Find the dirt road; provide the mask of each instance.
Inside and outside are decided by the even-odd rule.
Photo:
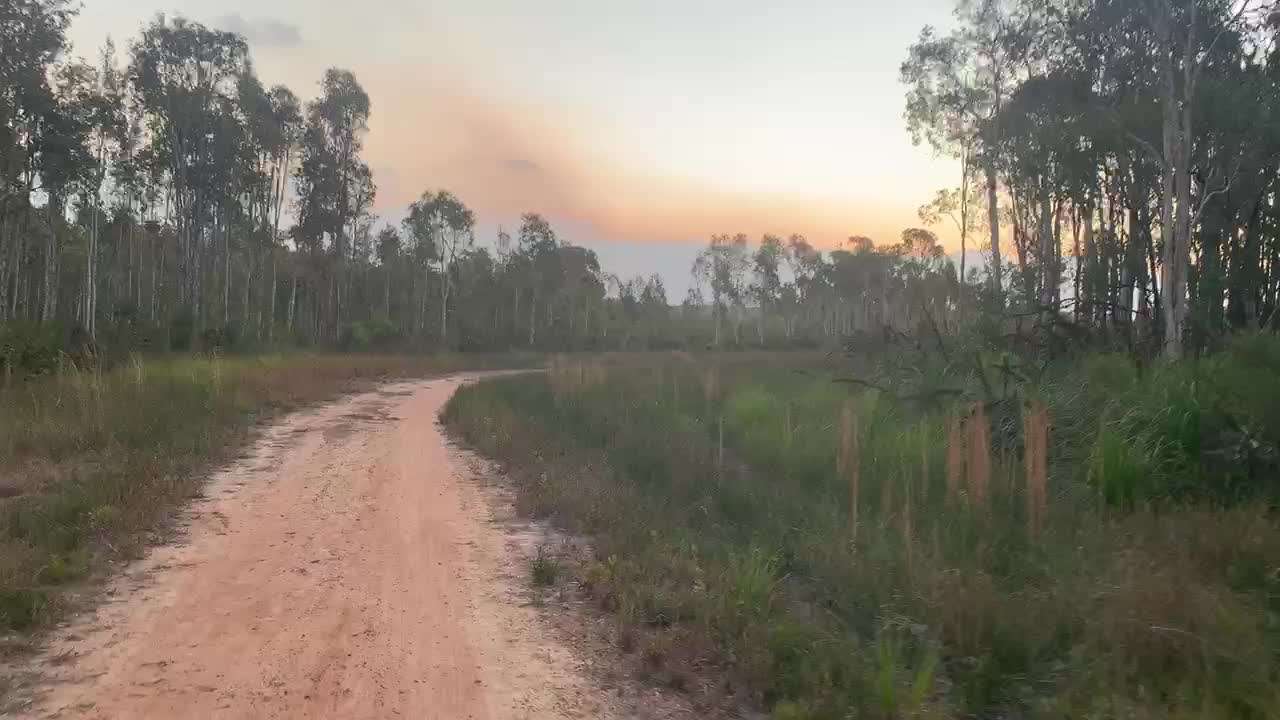
[[[189,510],[185,540],[156,549],[111,585],[109,602],[56,636],[45,656],[48,680],[29,717],[170,719],[179,718],[421,718],[488,720],[617,716],[617,711],[590,682],[581,659],[560,642],[524,599],[529,565],[512,550],[460,450],[451,447],[437,426],[437,413],[465,377],[391,385],[287,418],[266,431],[245,456],[210,480],[205,497]]]

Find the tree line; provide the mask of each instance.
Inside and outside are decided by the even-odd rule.
[[[742,323],[752,313],[757,344],[815,340],[810,325],[832,338],[842,326],[822,305],[840,300],[820,252],[797,236],[786,245],[772,235],[753,253],[744,238],[716,238],[692,270],[714,299],[708,305],[697,288],[681,307],[671,308],[661,277],[621,279],[603,272],[593,251],[565,243],[541,215],[527,213],[513,236],[502,230],[491,243],[476,243],[474,212],[448,190],[428,191],[407,208],[401,224],[381,223],[372,211],[378,185],[361,151],[372,108],[369,97],[351,71],[330,68],[320,80],[318,96],[305,102],[284,85],[267,87],[257,75],[244,37],[184,19],[157,16],[121,54],[109,40],[94,65],[71,57],[66,32],[76,13],[67,0],[0,0],[4,48],[0,77],[0,170],[0,322],[10,327],[75,327],[91,342],[124,347],[202,348],[286,342],[313,345],[503,348],[677,347],[722,341],[721,328],[733,327],[733,341],[743,345]]]
[[[928,228],[908,228],[897,243],[878,245],[858,235],[825,253],[802,237],[715,235],[692,266],[693,286],[681,305],[670,304],[661,277],[619,278],[603,272],[593,251],[565,243],[541,215],[526,214],[515,232],[477,243],[474,212],[448,190],[431,190],[407,207],[403,223],[384,223],[372,213],[378,185],[361,151],[373,107],[351,71],[330,68],[310,101],[258,77],[244,37],[181,18],[155,17],[121,53],[108,40],[95,64],[71,58],[66,34],[76,12],[69,0],[0,0],[0,324],[12,339],[24,328],[69,328],[103,347],[200,348],[279,344],[484,349],[814,345],[861,334],[953,331],[981,322],[1024,316],[1174,356],[1207,347],[1233,328],[1271,326],[1280,296],[1280,249],[1275,179],[1280,178],[1280,87],[1276,73],[1276,14],[1252,0],[960,0],[950,33],[924,28],[902,65],[907,127],[916,141],[957,160],[960,180],[920,209],[921,224],[954,228],[962,244],[957,268]],[[970,266],[971,248],[984,252],[982,267]]]
[[[915,140],[959,161],[959,186],[939,193],[940,204],[953,211],[965,246],[985,227],[985,249],[991,259],[986,283],[1003,306],[1039,312],[1171,357],[1210,347],[1231,329],[1274,327],[1280,281],[1276,192],[1280,171],[1280,77],[1277,73],[1276,7],[1256,0],[960,0],[954,29],[944,34],[926,26],[900,69],[907,91],[906,122]]]
[[[323,74],[317,97],[305,102],[286,86],[266,87],[258,77],[244,37],[179,18],[155,17],[128,46],[123,67],[110,40],[95,65],[71,58],[66,34],[76,10],[68,0],[0,0],[0,325],[10,328],[74,327],[91,342],[188,348],[248,343],[357,344],[499,347],[519,339],[538,347],[590,336],[593,311],[605,294],[596,256],[561,242],[544,218],[525,215],[515,242],[503,232],[494,251],[474,246],[474,213],[449,191],[426,192],[408,208],[403,224],[380,226],[371,210],[378,188],[361,150],[372,108],[369,97],[351,71],[334,68]]]

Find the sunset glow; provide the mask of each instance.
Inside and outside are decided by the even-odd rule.
[[[326,66],[334,64],[352,69],[371,95],[373,111],[365,150],[379,188],[376,209],[386,220],[398,221],[406,205],[426,189],[450,188],[476,209],[483,240],[500,225],[514,226],[521,211],[543,211],[574,243],[653,243],[655,269],[672,243],[698,243],[717,232],[803,234],[827,248],[856,233],[891,243],[904,227],[919,224],[915,210],[939,188],[956,184],[953,164],[911,144],[902,122],[903,94],[896,72],[908,46],[925,23],[946,24],[950,12],[944,2],[767,4],[656,2],[624,9],[622,3],[560,2],[536,4],[505,0],[418,3],[396,0],[351,4],[277,0],[224,2],[216,12],[193,0],[88,0],[72,31],[77,53],[91,58],[109,33],[125,48],[141,20],[161,11],[246,33],[264,82],[284,82],[307,97]]]

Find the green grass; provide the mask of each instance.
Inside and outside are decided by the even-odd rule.
[[[68,363],[46,378],[15,384],[0,392],[0,626],[19,629],[43,625],[62,609],[61,596],[68,585],[92,576],[108,559],[133,556],[172,515],[173,510],[199,492],[204,472],[214,462],[229,458],[256,421],[273,413],[290,410],[382,378],[427,375],[462,369],[530,364],[534,358],[519,356],[407,356],[294,354],[227,358],[175,356],[154,359],[137,357],[112,370],[79,369]]]
[[[749,699],[781,718],[1000,717],[1272,718],[1280,716],[1280,530],[1272,514],[1277,413],[1270,401],[1280,387],[1275,340],[1249,338],[1219,357],[1139,373],[1113,357],[1090,357],[1051,370],[1018,390],[1045,403],[1050,417],[1048,500],[1041,523],[1029,523],[1017,404],[991,404],[991,470],[985,502],[965,488],[948,490],[946,414],[968,410],[981,389],[969,386],[954,408],[922,407],[813,375],[821,360],[806,356],[673,357],[587,366],[562,363],[545,376],[495,379],[460,391],[444,412],[448,425],[481,451],[507,464],[517,485],[519,509],[592,537],[596,557],[576,570],[585,589],[618,617],[629,645],[664,648],[655,656],[672,678],[717,668],[723,695]],[[837,473],[845,405],[856,418],[860,453]],[[849,470],[854,461],[860,471],[857,528],[852,527]]]
[[[531,579],[534,585],[546,587],[555,585],[560,575],[561,569],[559,559],[547,550],[546,545],[540,545],[530,563]]]

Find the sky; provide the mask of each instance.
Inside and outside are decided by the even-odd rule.
[[[513,232],[523,211],[542,212],[568,241],[595,248],[605,270],[622,276],[661,273],[675,303],[682,297],[693,258],[713,233],[804,234],[819,247],[832,247],[850,235],[867,235],[878,243],[894,243],[903,228],[921,225],[915,210],[939,189],[957,184],[958,166],[923,147],[913,147],[902,118],[905,93],[897,69],[923,25],[948,26],[952,0],[796,0],[786,3],[743,0],[197,0],[86,0],[71,33],[74,54],[94,59],[108,34],[123,48],[160,11],[245,34],[264,84],[285,83],[304,99],[314,96],[326,67],[351,69],[371,96],[372,114],[364,152],[379,188],[375,212],[394,223],[424,190],[450,189],[476,211],[478,241],[489,243],[501,225]],[[934,228],[949,245],[954,233]]]

